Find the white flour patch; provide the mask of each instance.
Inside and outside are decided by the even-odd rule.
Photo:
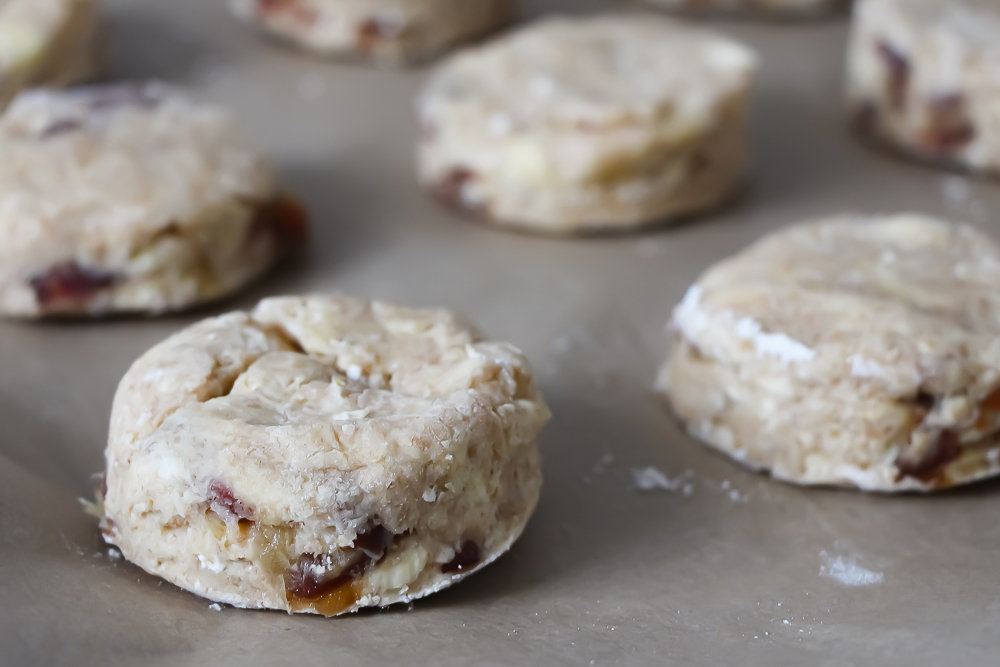
[[[684,491],[686,480],[684,476],[679,476],[675,479],[671,479],[661,471],[651,465],[643,468],[631,468],[631,472],[633,480],[633,487],[641,491],[652,491],[663,490],[673,492]],[[686,491],[684,495],[690,495]]]
[[[885,370],[883,366],[877,362],[856,354],[847,359],[851,366],[851,376],[862,378],[879,377],[884,375]]]
[[[736,322],[735,332],[738,337],[752,342],[758,357],[769,356],[776,357],[784,363],[799,361],[809,361],[815,358],[816,352],[802,343],[782,333],[764,333],[761,324],[749,317],[745,317]]]
[[[867,569],[860,565],[856,556],[833,555],[824,550],[819,553],[821,560],[820,571],[820,576],[831,578],[846,586],[857,587],[868,586],[880,584],[884,581],[884,574]]]

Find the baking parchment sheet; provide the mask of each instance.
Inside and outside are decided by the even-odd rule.
[[[768,231],[806,218],[844,211],[883,212],[914,210],[968,220],[1000,233],[1000,186],[908,164],[855,143],[844,126],[840,95],[846,20],[778,23],[721,22],[717,27],[758,48],[763,64],[752,107],[753,174],[743,199],[722,214],[637,236],[558,240],[498,232],[439,210],[413,182],[413,99],[424,73],[384,71],[317,60],[255,36],[227,14],[222,0],[106,0],[112,26],[112,70],[116,77],[157,77],[180,83],[236,109],[246,127],[274,157],[287,188],[301,195],[314,213],[314,242],[306,259],[283,268],[238,298],[184,316],[54,324],[0,323],[0,664],[7,665],[522,665],[910,665],[995,665],[1000,663],[1000,484],[989,483],[932,497],[895,497],[793,488],[738,468],[689,439],[649,389],[665,350],[664,326],[671,308],[703,269]],[[461,585],[412,605],[332,619],[211,607],[209,603],[113,558],[77,501],[96,485],[90,476],[101,469],[109,409],[117,382],[134,358],[167,335],[204,316],[253,305],[261,296],[332,289],[406,304],[456,307],[493,335],[520,344],[533,361],[555,417],[541,438],[546,483],[537,513],[514,551]],[[525,14],[615,8],[617,2],[529,2]]]

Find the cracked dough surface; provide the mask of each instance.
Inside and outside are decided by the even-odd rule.
[[[751,467],[769,470],[774,477],[797,483],[842,485],[880,491],[940,489],[997,474],[1000,434],[1000,245],[973,227],[914,215],[875,217],[845,215],[776,232],[707,271],[691,288],[671,318],[672,351],[657,383],[691,434]]]
[[[410,309],[334,295],[266,299],[251,313],[237,312],[201,321],[156,346],[135,362],[122,381],[114,401],[109,441],[102,525],[107,541],[118,546],[129,561],[194,593],[232,605],[332,615],[416,598],[446,587],[499,556],[518,538],[537,502],[542,478],[535,438],[549,415],[524,356],[510,344],[486,340],[447,311]]]
[[[419,178],[442,201],[496,223],[553,233],[624,229],[708,209],[729,199],[741,179],[745,165],[744,112],[747,92],[756,67],[755,53],[728,38],[655,15],[625,14],[577,18],[558,17],[542,20],[484,46],[463,51],[446,61],[432,74],[417,105],[423,130],[419,147]]]
[[[20,94],[0,119],[0,312],[13,315],[86,314],[95,315],[126,311],[157,313],[181,308],[230,294],[268,269],[276,258],[281,232],[270,165],[241,135],[230,113],[220,108],[193,101],[177,89],[158,84],[97,86],[64,91],[36,90]]]
[[[499,28],[511,21],[516,13],[516,0],[229,0],[230,7],[235,15],[269,33],[321,54],[365,58],[382,64],[395,65],[422,61],[433,57],[455,45]]]
[[[848,54],[847,98],[851,112],[859,129],[918,159],[979,171],[1000,173],[1000,4],[992,0],[861,0],[855,7],[852,33]]]

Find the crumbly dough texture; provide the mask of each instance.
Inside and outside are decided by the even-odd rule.
[[[29,86],[48,85],[66,85],[84,80],[94,75],[98,67],[100,50],[97,5],[96,0],[0,0],[0,107],[4,106],[21,90]]]
[[[108,448],[102,525],[106,540],[141,567],[201,596],[237,606],[333,615],[417,598],[448,586],[500,556],[521,533],[538,500],[542,477],[535,437],[550,416],[524,356],[510,344],[486,340],[445,310],[416,310],[333,295],[265,299],[252,313],[237,312],[199,322],[151,349],[125,374],[114,400]]]
[[[327,55],[365,58],[379,64],[394,65],[420,62],[436,56],[457,44],[493,31],[510,22],[516,13],[516,0],[228,0],[235,15],[271,34],[293,42],[304,48]]]
[[[856,5],[852,37],[849,45],[847,94],[850,111],[859,130],[915,157],[936,163],[983,172],[1000,173],[1000,4],[993,0],[862,0]]]
[[[64,91],[38,90],[22,93],[0,118],[0,302],[0,312],[20,316],[99,314],[127,311],[154,313],[180,308],[227,295],[265,271],[275,260],[279,244],[268,217],[274,195],[270,166],[240,135],[228,111],[191,101],[178,90],[158,84],[135,86],[102,86]]]
[[[804,16],[825,15],[844,9],[850,0],[644,0],[649,5],[670,9],[702,12],[706,11],[715,12],[761,14],[787,16]]]
[[[626,229],[714,207],[729,199],[742,176],[745,160],[743,120],[747,92],[756,64],[754,53],[727,38],[695,29],[656,15],[628,14],[544,20],[485,46],[464,51],[451,58],[433,74],[418,104],[423,131],[419,149],[419,176],[423,184],[446,203],[496,223],[553,233]]]
[[[751,467],[769,470],[777,478],[797,483],[851,486],[873,491],[934,490],[997,475],[1000,446],[1000,245],[974,228],[913,215],[878,218],[847,215],[779,231],[704,273],[675,310],[671,321],[672,351],[657,383],[691,434]]]

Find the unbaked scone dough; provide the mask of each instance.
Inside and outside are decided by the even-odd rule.
[[[419,178],[442,201],[500,224],[554,233],[630,228],[714,207],[729,199],[741,179],[745,163],[744,116],[747,91],[756,66],[755,54],[732,40],[654,15],[629,14],[579,18],[549,18],[487,45],[465,51],[449,59],[432,76],[418,103],[422,132],[419,150]]]
[[[724,12],[785,16],[807,16],[826,15],[845,8],[851,0],[644,0],[648,4],[674,10]]]
[[[433,57],[455,45],[497,29],[510,22],[516,13],[516,0],[229,0],[231,9],[237,16],[269,33],[290,41],[310,50],[327,55],[361,57],[378,63],[393,65],[418,62]]]
[[[1000,3],[995,0],[862,0],[856,5],[848,64],[848,102],[858,128],[917,158],[978,171],[1000,172]]]
[[[841,485],[880,491],[940,489],[998,474],[1000,450],[1000,244],[973,228],[914,215],[871,217],[847,215],[779,231],[707,271],[689,291],[671,318],[672,351],[658,382],[691,434],[750,466],[768,470],[777,478],[797,483]]]
[[[28,86],[49,85],[63,85],[81,81],[95,74],[98,64],[100,49],[98,41],[98,16],[96,0],[0,0],[0,107],[4,106],[18,91]]]
[[[127,559],[181,587],[214,600],[239,606],[331,615],[418,598],[448,586],[499,557],[521,533],[538,500],[542,480],[535,437],[550,416],[522,353],[509,344],[486,340],[447,311],[409,309],[333,295],[265,299],[252,313],[237,312],[199,322],[156,346],[136,361],[123,379],[114,400],[108,448],[102,526],[107,541],[118,546]]]
[[[137,86],[104,86],[63,91],[34,90],[20,94],[0,118],[0,295],[0,313],[21,316],[131,312],[160,313],[229,295],[268,269],[276,259],[283,242],[304,234],[305,215],[294,203],[276,196],[269,164],[241,137],[228,111],[191,101],[177,90],[157,84]]]

